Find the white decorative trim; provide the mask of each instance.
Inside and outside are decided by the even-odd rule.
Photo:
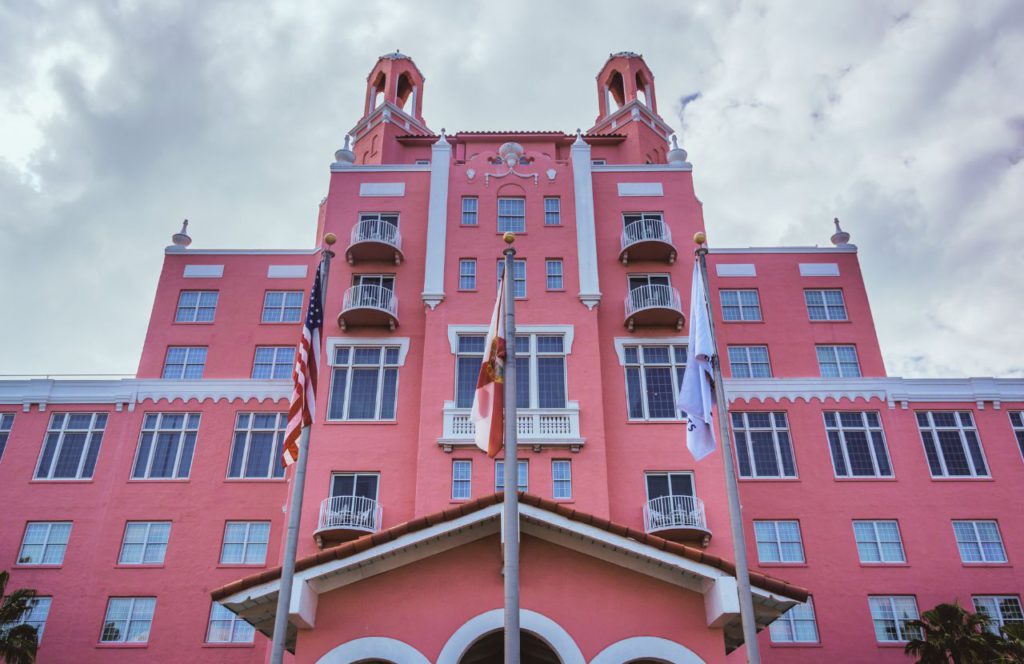
[[[799,246],[785,247],[758,247],[736,248],[715,248],[710,250],[710,255],[719,254],[820,254],[857,253],[857,248],[853,245],[846,245],[842,247]]]
[[[429,172],[430,168],[429,164],[393,164],[371,165],[354,165],[348,166],[340,165],[337,161],[331,164],[331,172],[377,173],[386,172]]]
[[[317,660],[317,664],[352,664],[357,662],[382,660],[399,664],[430,664],[429,660],[415,648],[399,640],[386,637],[364,637],[347,642],[332,649]]]
[[[880,378],[811,378],[725,379],[725,389],[730,403],[740,400],[748,401],[783,400],[793,402],[832,399],[866,400],[877,399],[886,401],[890,409],[900,402],[905,410],[908,403],[962,403],[1024,401],[1024,379],[976,378],[930,379],[910,379],[895,377]]]
[[[688,172],[692,171],[692,164],[687,162],[679,165],[663,164],[636,164],[592,165],[593,173],[636,172],[664,172],[683,171]]]
[[[434,310],[443,299],[445,292],[445,262],[449,180],[452,149],[451,145],[443,135],[431,146],[430,184],[428,205],[427,232],[425,256],[424,284],[421,296],[424,302]]]
[[[571,354],[574,337],[574,325],[520,325],[516,324],[516,334],[548,334],[564,336],[564,347],[566,355]],[[447,333],[452,354],[456,354],[459,334],[487,334],[488,326],[484,324],[474,325],[457,325],[453,324],[448,326]]]
[[[365,182],[360,184],[359,197],[403,197],[405,194],[405,182]]]
[[[754,264],[734,263],[728,263],[724,264],[716,264],[715,269],[718,277],[756,277],[756,268]]]
[[[673,336],[669,337],[614,337],[614,345],[620,366],[625,366],[624,349],[625,345],[637,345],[652,344],[656,345],[679,344],[688,344],[688,336]]]
[[[326,356],[325,366],[331,366],[333,363],[334,349],[339,346],[400,346],[398,366],[404,366],[410,344],[410,337],[379,337],[334,336],[326,338],[325,346]]]
[[[573,173],[577,251],[580,290],[579,295],[581,302],[591,310],[599,303],[601,296],[597,257],[591,150],[590,146],[578,135],[570,150]]]
[[[437,664],[457,664],[473,644],[487,634],[502,630],[504,625],[504,610],[499,608],[482,613],[469,620],[456,630],[443,647],[437,659]],[[554,650],[562,664],[586,664],[585,660],[580,649],[568,632],[553,620],[542,614],[528,609],[520,608],[520,629],[533,633]]]
[[[269,265],[267,271],[267,278],[276,279],[301,278],[306,278],[308,273],[308,265]]]
[[[188,264],[184,266],[183,278],[222,278],[224,270],[224,265],[202,264]]]
[[[283,249],[270,249],[266,250],[254,249],[182,249],[178,247],[169,247],[165,249],[165,254],[206,255],[313,255],[318,253],[321,249],[297,249],[293,250]]]
[[[663,186],[661,182],[618,182],[617,187],[619,197],[660,197],[664,195]]]
[[[804,277],[836,277],[840,276],[839,267],[837,263],[799,263],[799,269],[800,275]]]
[[[637,659],[649,659],[670,664],[705,664],[704,660],[689,649],[675,642],[660,637],[638,636],[621,640],[607,647],[591,660],[590,664],[619,664]]]

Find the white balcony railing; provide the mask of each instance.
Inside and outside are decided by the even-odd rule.
[[[398,311],[398,297],[392,290],[378,285],[366,284],[351,287],[345,292],[343,303],[343,313],[355,309],[374,309],[385,312],[396,318]]]
[[[660,218],[645,218],[631,223],[625,226],[621,235],[621,249],[625,250],[632,245],[642,242],[654,241],[672,244],[671,230]]]
[[[648,534],[666,530],[697,530],[707,532],[704,503],[699,498],[685,495],[673,495],[660,497],[650,500],[645,504],[643,509],[645,530]]]
[[[362,242],[380,242],[400,250],[402,243],[401,235],[396,225],[376,219],[363,219],[353,227],[351,235],[351,244],[356,244]]]
[[[517,432],[519,445],[535,445],[546,444],[578,447],[584,442],[580,434],[578,402],[567,402],[567,407],[560,409],[517,409]],[[470,419],[470,410],[465,408],[456,408],[453,402],[446,402],[443,414],[443,433],[438,442],[444,445],[472,443],[474,439],[475,425]]]
[[[654,284],[648,284],[630,290],[625,299],[625,310],[626,318],[630,318],[638,312],[648,309],[668,309],[682,313],[681,297],[678,290],[668,285]]]
[[[382,522],[382,507],[378,501],[369,498],[357,496],[335,496],[323,500],[320,507],[317,532],[336,530],[353,530],[371,533],[379,530]]]

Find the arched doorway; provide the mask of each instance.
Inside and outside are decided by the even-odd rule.
[[[460,660],[458,664],[490,664],[502,661],[504,650],[504,634],[502,630],[488,633],[473,643]],[[551,647],[538,637],[527,631],[522,630],[520,640],[520,658],[521,664],[561,664],[561,660]]]

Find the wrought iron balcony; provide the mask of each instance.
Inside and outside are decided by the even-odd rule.
[[[361,220],[353,227],[349,246],[346,252],[346,258],[350,264],[354,264],[358,261],[380,261],[389,262],[393,261],[395,265],[400,265],[404,257],[402,250],[402,239],[397,225],[372,218]]]
[[[398,325],[398,297],[392,290],[378,285],[365,284],[350,287],[345,293],[342,310],[338,318],[338,324],[344,330],[353,326],[385,326],[393,331]]]
[[[676,258],[676,250],[672,242],[671,231],[661,218],[645,218],[630,223],[624,227],[621,237],[621,247],[619,259],[623,264],[627,264],[631,261],[665,261],[672,265]]]
[[[368,533],[377,532],[381,526],[383,509],[379,502],[369,498],[357,496],[334,496],[321,501],[317,530],[313,534],[319,548],[357,538]]]
[[[681,330],[685,320],[680,295],[677,289],[667,285],[655,284],[648,284],[630,290],[625,299],[625,325],[632,332],[636,326],[674,326],[677,330]]]
[[[699,498],[685,495],[671,495],[648,500],[643,509],[645,532],[674,541],[698,541],[706,548],[711,538],[711,531],[707,528],[704,504]]]
[[[517,409],[517,423],[518,445],[523,446],[565,446],[577,452],[585,441],[580,435],[578,402],[569,401],[566,408],[558,409]],[[474,445],[475,424],[470,420],[470,409],[457,407],[450,401],[445,404],[443,420],[443,433],[438,442],[449,452],[456,446]]]

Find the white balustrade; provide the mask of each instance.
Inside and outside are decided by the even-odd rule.
[[[351,235],[351,244],[356,244],[362,242],[380,242],[401,250],[402,240],[397,225],[371,218],[361,220],[353,227]]]
[[[398,306],[398,297],[392,290],[379,285],[365,284],[350,287],[345,293],[343,304],[343,313],[352,309],[369,308],[386,312],[397,318]]]
[[[580,434],[578,402],[568,402],[565,409],[517,409],[517,432],[521,444],[545,443],[578,445],[583,442]],[[474,440],[475,426],[470,419],[470,409],[457,408],[449,401],[444,410],[442,442],[451,443]]]
[[[380,529],[382,521],[382,506],[375,500],[369,498],[357,496],[335,496],[323,500],[320,507],[317,531],[338,530],[356,530],[368,532],[375,532]]]
[[[627,318],[642,310],[656,308],[673,310],[682,313],[681,297],[678,290],[671,286],[659,284],[648,284],[630,290],[625,299],[625,312]]]
[[[676,529],[690,529],[707,531],[705,509],[702,500],[693,496],[681,495],[670,495],[649,500],[644,506],[643,511],[645,532],[652,533],[665,530]]]
[[[661,218],[645,218],[625,225],[621,237],[621,249],[624,250],[631,246],[640,242],[657,241],[672,245],[671,231]]]

